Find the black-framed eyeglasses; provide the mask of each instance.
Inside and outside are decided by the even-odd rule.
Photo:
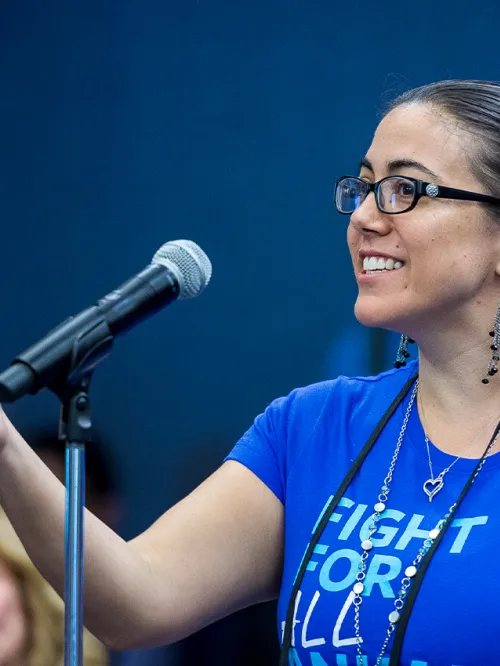
[[[387,214],[399,214],[412,210],[422,196],[489,203],[500,205],[500,198],[453,188],[446,187],[404,176],[395,176],[385,177],[376,183],[367,182],[356,176],[343,176],[336,181],[335,186],[334,198],[337,211],[342,214],[349,215],[359,208],[370,192],[374,193],[376,203],[379,210]]]

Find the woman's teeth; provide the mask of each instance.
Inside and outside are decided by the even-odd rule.
[[[380,257],[373,256],[369,257],[365,257],[363,260],[363,270],[367,272],[372,272],[385,270],[389,271],[399,269],[403,267],[404,263],[398,260],[395,260],[391,258],[386,258]]]

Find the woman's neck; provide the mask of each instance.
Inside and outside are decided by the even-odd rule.
[[[434,344],[428,351],[424,343],[419,349],[419,410],[421,420],[430,439],[440,448],[458,456],[471,441],[477,440],[477,451],[472,451],[471,457],[480,455],[500,418],[500,374],[489,378],[489,384],[483,383],[491,356],[491,339],[486,331],[486,337],[476,345],[467,347],[447,345],[440,355],[438,346]]]
[[[481,410],[491,403],[498,405],[500,414],[500,376],[489,377],[489,384],[484,384],[482,380],[487,376],[488,365],[492,355],[490,347],[492,341],[487,332],[484,338],[475,344],[470,346],[447,343],[441,351],[435,344],[429,345],[430,349],[423,343],[419,343],[419,372],[421,393],[437,408],[446,413],[457,408],[469,407]]]

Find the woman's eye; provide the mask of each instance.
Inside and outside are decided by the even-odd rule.
[[[399,189],[402,196],[408,197],[413,195],[414,190],[412,185],[407,183],[402,183],[404,184],[401,184]]]

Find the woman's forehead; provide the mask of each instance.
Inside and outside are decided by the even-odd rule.
[[[413,104],[397,107],[384,117],[377,128],[371,145],[367,153],[367,157],[373,166],[377,178],[388,174],[390,163],[407,160],[421,163],[437,175],[443,182],[453,179],[454,183],[473,184],[475,180],[467,165],[466,152],[470,139],[453,119],[425,105]]]

